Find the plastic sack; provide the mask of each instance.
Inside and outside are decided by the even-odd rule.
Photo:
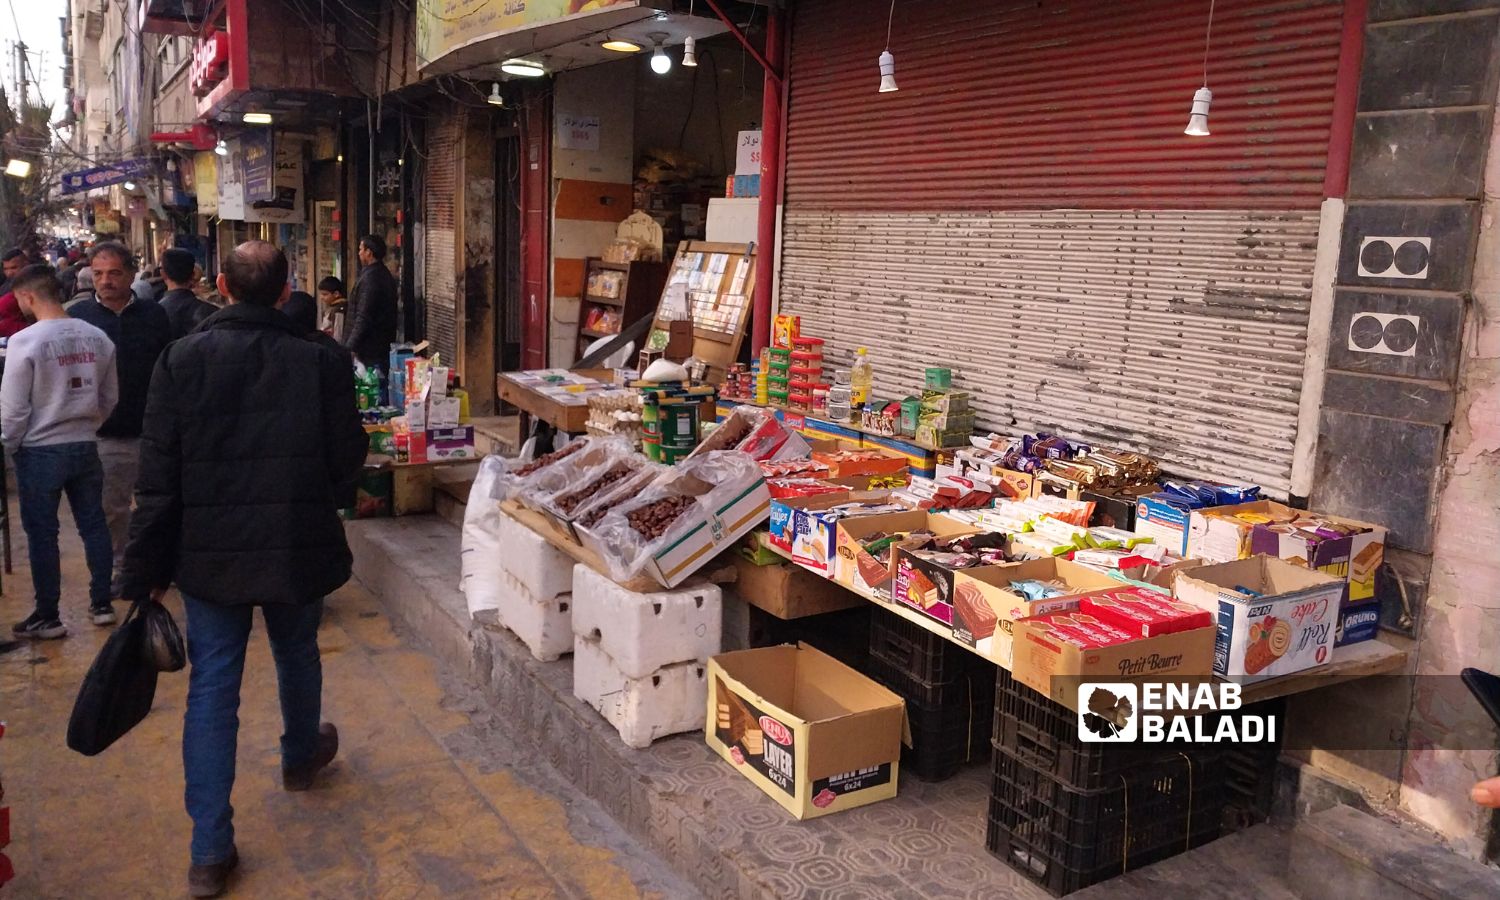
[[[504,466],[494,491],[494,498],[501,501],[509,500],[534,483],[532,479],[587,447],[587,439],[580,438],[572,441],[557,449],[534,460],[519,458],[502,460]]]
[[[643,463],[636,471],[608,489],[600,492],[574,509],[570,520],[580,527],[590,528],[596,525],[608,511],[639,494],[670,470],[667,466],[650,462],[641,457]]]
[[[501,510],[499,494],[509,461],[496,456],[484,457],[480,464],[466,504],[461,539],[461,590],[465,596],[471,617],[482,610],[498,610],[505,578],[501,563],[502,530],[505,513]]]
[[[564,500],[577,501],[576,492],[591,485],[598,479],[620,467],[635,471],[649,462],[645,457],[634,450],[630,442],[618,437],[595,437],[590,447],[559,464],[521,493],[518,498],[529,507],[569,521],[581,503],[566,510],[562,504]]]
[[[670,474],[654,482],[636,497],[611,509],[591,531],[597,540],[599,550],[611,578],[620,583],[638,575],[652,556],[710,517],[712,511],[722,507],[762,477],[759,464],[746,454],[736,451],[716,451],[681,462]],[[659,515],[664,508],[670,515],[670,522],[656,533],[643,533],[630,524],[631,512],[656,510]]]
[[[148,624],[144,606],[155,601],[145,600],[134,603],[121,624],[107,639],[83,680],[70,717],[66,739],[67,747],[86,756],[94,756],[106,749],[146,717],[152,706],[159,673],[148,651]]]
[[[185,642],[169,610],[161,603],[153,601],[147,604],[142,613],[146,621],[146,635],[145,650],[147,659],[158,672],[175,672],[183,669],[187,662]]]

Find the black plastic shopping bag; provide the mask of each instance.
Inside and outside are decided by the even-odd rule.
[[[145,604],[143,614],[146,621],[146,653],[150,664],[160,672],[177,672],[186,666],[186,648],[180,632],[169,610],[161,603],[153,601]]]
[[[122,623],[108,638],[85,676],[72,712],[67,733],[67,746],[86,756],[98,755],[146,717],[152,707],[158,674],[148,648],[149,634],[145,605],[154,602],[147,600],[134,603]]]

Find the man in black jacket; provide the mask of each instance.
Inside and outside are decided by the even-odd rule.
[[[223,265],[217,288],[231,302],[188,336],[170,345],[155,368],[146,409],[135,514],[124,569],[124,596],[132,600],[159,596],[174,581],[183,597],[191,674],[184,728],[185,799],[193,824],[189,886],[192,896],[217,896],[237,862],[229,800],[234,780],[240,686],[254,607],[260,605],[276,665],[284,728],[281,742],[283,787],[305,791],[337,752],[337,731],[321,721],[321,666],[316,636],[324,597],[348,580],[353,562],[337,511],[337,499],[359,475],[368,444],[356,407],[352,366],[348,358],[302,337],[294,323],[273,307],[288,295],[286,258],[268,242],[252,241],[237,246]]]
[[[68,314],[103,330],[115,346],[119,389],[119,403],[98,431],[98,451],[104,470],[104,507],[110,531],[115,572],[115,588],[119,587],[119,570],[129,532],[131,498],[138,471],[142,422],[151,375],[160,354],[171,340],[171,326],[163,309],[154,301],[137,299],[129,288],[136,272],[133,258],[126,246],[111,241],[95,245],[89,256],[95,296],[67,307]]]
[[[367,366],[384,368],[388,365],[390,346],[396,339],[398,319],[397,282],[384,263],[387,249],[382,238],[368,234],[360,242],[358,257],[362,267],[348,304],[348,324],[344,344]]]
[[[180,248],[171,248],[163,251],[161,268],[163,279],[168,289],[159,303],[167,315],[173,340],[183,337],[216,311],[214,306],[199,299],[192,290],[197,261],[190,251]]]

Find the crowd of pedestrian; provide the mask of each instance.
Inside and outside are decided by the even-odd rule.
[[[183,752],[187,808],[193,822],[189,892],[197,897],[221,894],[238,860],[229,801],[234,780],[240,685],[253,610],[261,607],[276,665],[283,715],[282,780],[287,791],[306,790],[338,751],[337,731],[321,719],[321,666],[316,638],[324,597],[349,579],[353,562],[337,511],[351,504],[368,446],[355,401],[353,362],[382,363],[398,327],[396,282],[384,264],[385,242],[371,235],[360,242],[361,271],[348,301],[337,277],[318,283],[318,299],[290,289],[287,257],[269,242],[249,241],[227,253],[212,287],[190,250],[165,249],[157,269],[144,272],[127,246],[108,241],[83,249],[55,246],[45,259],[19,249],[0,255],[0,338],[6,339],[0,378],[0,442],[13,461],[35,597],[34,611],[12,629],[17,637],[39,640],[65,638],[58,536],[60,502],[65,495],[84,546],[89,575],[89,618],[101,628],[116,623],[114,602],[155,603],[174,584],[182,593],[190,670]]]

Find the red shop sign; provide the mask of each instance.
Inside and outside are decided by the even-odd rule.
[[[195,47],[191,64],[189,80],[190,88],[195,96],[203,96],[209,93],[216,84],[226,76],[229,56],[229,45],[226,32],[210,29],[199,41]]]

